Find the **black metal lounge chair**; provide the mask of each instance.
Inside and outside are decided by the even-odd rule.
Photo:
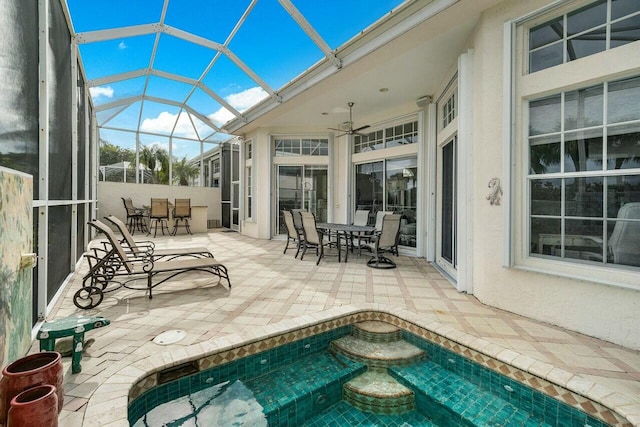
[[[376,233],[372,239],[372,243],[365,245],[373,250],[373,255],[366,265],[374,268],[387,269],[396,268],[395,262],[389,258],[382,255],[387,252],[397,255],[397,251],[401,214],[387,214],[383,216],[381,231]]]
[[[83,279],[82,287],[74,295],[74,304],[81,309],[87,309],[94,308],[102,302],[105,293],[124,287],[131,289],[148,290],[149,299],[152,299],[152,289],[178,275],[184,273],[196,271],[207,272],[219,276],[218,284],[224,277],[231,289],[231,284],[226,267],[211,257],[199,258],[176,259],[168,261],[156,261],[151,257],[147,256],[137,257],[124,250],[111,228],[98,220],[87,222],[91,226],[104,233],[109,242],[108,250],[95,249],[93,254],[85,254],[89,262],[90,269]],[[128,283],[141,279],[146,279],[146,287],[134,287]],[[154,281],[159,274],[163,275],[160,280]]]
[[[155,243],[151,241],[136,241],[129,232],[125,223],[115,216],[111,215],[104,218],[116,226],[120,232],[123,238],[120,242],[127,245],[125,249],[129,249],[136,257],[145,256],[150,256],[155,260],[162,260],[167,261],[181,257],[192,257],[197,258],[208,257],[213,258],[214,256],[207,248],[203,247],[162,249],[155,249]]]

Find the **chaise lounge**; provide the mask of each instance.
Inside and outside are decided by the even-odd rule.
[[[116,226],[120,232],[123,238],[120,242],[126,245],[129,250],[137,257],[144,256],[151,256],[155,261],[160,260],[168,261],[180,257],[188,257],[201,258],[205,257],[214,258],[214,255],[206,247],[180,248],[176,248],[160,250],[155,248],[155,243],[151,241],[135,241],[124,222],[115,216],[111,215],[104,218]]]
[[[180,274],[195,271],[201,271],[219,276],[218,284],[224,277],[231,289],[231,284],[226,267],[212,257],[180,259],[174,259],[167,261],[157,261],[150,255],[136,256],[125,251],[111,228],[100,221],[95,220],[87,223],[103,233],[108,239],[107,249],[95,249],[93,254],[85,255],[89,262],[90,270],[83,280],[82,287],[74,295],[74,304],[81,309],[87,309],[94,308],[102,302],[105,293],[124,287],[131,289],[148,290],[149,299],[152,299],[152,289]],[[129,282],[146,278],[146,284],[144,288],[131,286]],[[154,280],[159,274],[164,275],[159,281]]]

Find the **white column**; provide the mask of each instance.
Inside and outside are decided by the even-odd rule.
[[[459,57],[459,74],[458,83],[459,87],[458,140],[458,157],[457,180],[458,184],[457,205],[457,247],[458,263],[457,286],[458,290],[469,294],[473,294],[473,187],[474,173],[472,152],[473,154],[473,67],[474,53],[471,49]]]

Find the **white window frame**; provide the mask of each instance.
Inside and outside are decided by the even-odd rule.
[[[605,29],[605,46],[602,52],[612,49],[616,49],[611,47],[611,26],[617,23],[638,15],[640,11],[612,20],[611,11],[611,4],[612,0],[608,0],[606,6],[606,14],[604,23],[587,29],[579,33],[569,36],[567,33],[568,15],[575,11],[596,3],[596,0],[590,0],[572,4],[561,10],[561,12],[555,15],[544,15],[547,19],[536,19],[536,24],[526,26],[532,28],[550,21],[556,18],[561,18],[563,23],[563,35],[559,40],[539,47],[534,49],[529,49],[529,39],[527,36],[526,42],[528,54],[527,53],[526,71],[531,74],[530,67],[530,54],[555,44],[562,44],[562,64],[572,61],[567,56],[567,47],[568,41],[578,38],[599,28]],[[549,68],[545,68],[534,72],[544,71]],[[591,55],[596,55],[600,52]]]
[[[255,188],[255,175],[253,145],[253,140],[245,142],[244,178],[245,184],[245,195],[244,218],[246,222],[253,222],[253,214],[255,211],[255,198],[253,195]]]
[[[356,135],[353,136],[351,151],[353,155],[356,155],[373,151],[379,151],[398,147],[398,145],[390,147],[388,145],[388,139],[394,137],[393,130],[396,126],[403,126],[410,124],[414,125],[414,129],[411,136],[416,139],[413,143],[399,145],[399,146],[406,146],[417,145],[419,142],[419,121],[416,115],[414,115],[410,118],[406,118],[378,125],[366,132],[367,137]],[[382,147],[377,149],[372,147],[372,145],[378,145],[379,143]],[[375,139],[369,140],[369,136],[375,134]],[[361,147],[359,151],[356,152],[356,147]],[[362,141],[363,138],[367,138],[367,141]],[[403,130],[402,135],[407,135]],[[392,130],[392,132],[387,131]],[[372,144],[374,142],[377,144]]]
[[[592,86],[599,83],[640,75],[640,57],[637,53],[639,41],[631,43],[529,74],[525,72],[528,65],[528,29],[588,4],[592,1],[581,1],[571,2],[558,1],[504,25],[504,108],[503,112],[504,126],[503,139],[504,169],[506,175],[503,179],[505,219],[503,266],[620,287],[640,290],[640,270],[632,268],[618,268],[614,266],[589,265],[562,260],[540,258],[529,255],[529,224],[528,215],[529,211],[528,166],[528,100],[565,91]]]

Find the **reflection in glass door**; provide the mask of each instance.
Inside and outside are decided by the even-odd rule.
[[[326,222],[327,218],[327,181],[328,175],[326,166],[289,166],[277,165],[276,190],[277,204],[276,202],[277,216],[278,220],[276,226],[275,234],[286,234],[286,230],[281,210],[304,209],[314,213],[318,222]]]
[[[239,216],[240,204],[240,176],[239,169],[240,165],[239,156],[240,154],[238,145],[234,143],[232,151],[232,167],[231,190],[231,197],[232,203],[231,210],[232,216],[231,229],[237,231],[239,230],[239,222],[240,214]]]
[[[455,279],[456,278],[457,258],[456,238],[457,236],[457,208],[456,204],[457,190],[457,140],[455,137],[440,148],[439,159],[440,166],[439,183],[440,195],[439,199],[438,226],[438,251],[437,264]]]
[[[398,243],[405,248],[415,248],[417,244],[417,180],[418,174],[417,157],[413,157],[391,159],[355,165],[355,210],[365,210],[369,211],[368,225],[374,225],[376,221],[376,215],[378,211],[388,211],[402,215]]]

